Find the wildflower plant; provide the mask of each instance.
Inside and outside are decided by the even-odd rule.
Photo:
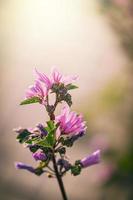
[[[31,129],[27,128],[19,128],[14,130],[17,134],[17,140],[22,144],[29,149],[33,157],[37,163],[37,165],[35,168],[29,165],[20,162],[16,162],[15,165],[17,169],[23,169],[28,171],[38,176],[43,174],[47,174],[49,178],[57,178],[62,195],[63,199],[67,200],[67,196],[63,184],[62,177],[69,171],[74,177],[80,174],[83,168],[99,163],[100,159],[100,151],[98,150],[92,154],[82,159],[76,160],[75,163],[71,163],[66,155],[66,149],[72,147],[76,141],[85,135],[86,129],[86,123],[84,120],[82,115],[75,112],[70,109],[72,105],[72,99],[70,91],[77,88],[73,83],[77,78],[77,76],[64,76],[55,69],[52,70],[50,77],[49,77],[44,74],[39,72],[35,68],[36,78],[34,85],[30,86],[27,91],[25,99],[21,103],[20,105],[24,105],[36,103],[40,103],[46,110],[47,114],[48,112],[49,120],[44,124],[38,124],[35,128]],[[63,107],[59,116],[55,116],[55,111],[59,103],[63,103]],[[49,98],[53,93],[55,96],[55,100],[53,104],[50,103]]]

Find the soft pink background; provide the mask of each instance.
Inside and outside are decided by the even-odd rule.
[[[1,160],[0,169],[2,188],[1,199],[11,200],[32,199],[52,199],[56,200],[60,199],[60,194],[58,186],[55,180],[48,179],[45,175],[39,178],[31,174],[24,171],[17,171],[14,167],[14,161],[20,161],[35,165],[35,161],[32,161],[31,154],[19,144],[15,141],[15,134],[12,129],[19,126],[26,127],[34,126],[39,122],[44,122],[47,118],[46,112],[40,105],[26,106],[19,106],[20,102],[23,98],[27,87],[32,84],[34,79],[33,72],[34,67],[48,74],[52,65],[56,65],[61,72],[65,74],[79,75],[79,80],[77,83],[79,89],[72,92],[74,104],[72,108],[78,111],[84,113],[89,126],[87,134],[83,140],[78,142],[68,153],[72,160],[78,159],[90,153],[91,149],[89,145],[89,137],[92,128],[94,132],[103,134],[102,136],[106,135],[107,139],[114,137],[106,134],[106,128],[103,130],[104,124],[108,119],[95,119],[90,120],[88,116],[90,102],[96,99],[98,95],[109,81],[121,74],[126,63],[126,58],[121,50],[117,39],[111,29],[106,18],[101,15],[95,2],[90,0],[79,0],[75,1],[67,0],[38,0],[12,0],[0,2],[0,22],[1,26],[0,35],[0,41],[1,45],[0,49],[1,87],[1,128],[0,151]],[[68,175],[64,178],[64,181],[68,195],[72,199],[80,200],[99,199],[99,187],[102,179],[98,172],[104,169],[104,165],[102,162],[99,166],[95,166],[89,169],[84,170],[81,176],[75,177]],[[30,197],[22,196],[29,191]],[[113,142],[117,144],[118,140]]]

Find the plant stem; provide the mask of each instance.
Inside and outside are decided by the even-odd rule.
[[[59,185],[60,189],[63,199],[64,200],[68,200],[66,194],[62,179],[61,175],[59,173],[56,161],[55,155],[55,151],[53,149],[53,157],[52,155],[53,165],[54,169],[57,180]],[[48,114],[50,118],[50,120],[54,121],[55,119],[55,117],[54,112],[59,102],[58,100],[58,96],[56,93],[56,99],[53,107],[54,107],[52,112],[48,112]],[[47,103],[49,107],[49,100],[47,96]]]
[[[58,170],[55,157],[54,152],[53,154],[53,165],[55,172],[58,183],[62,194],[63,200],[67,200],[67,198],[63,183],[61,176],[58,171]]]

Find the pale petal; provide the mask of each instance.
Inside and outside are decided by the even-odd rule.
[[[39,70],[38,72],[36,68],[35,71],[35,72],[39,80],[44,83],[46,87],[50,89],[52,87],[52,83],[50,79],[43,73],[40,73]]]

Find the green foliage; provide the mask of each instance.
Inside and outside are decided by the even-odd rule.
[[[52,120],[48,121],[47,120],[48,130],[51,131],[56,129],[56,126]]]
[[[53,146],[54,146],[56,141],[55,132],[57,128],[57,127],[54,123],[53,121],[48,121],[47,124],[48,126],[44,128],[46,129],[48,133],[47,136],[42,139],[39,140],[35,143],[38,145],[43,146],[41,147],[46,147],[53,148]]]
[[[66,84],[66,89],[68,90],[77,89],[78,87],[77,86],[72,84],[68,84],[67,86]]]
[[[32,146],[29,148],[32,153],[35,153],[39,148],[39,146],[37,145],[33,145],[35,146]]]
[[[78,88],[77,86],[70,84],[69,84],[65,86],[63,85],[65,84],[60,83],[62,84],[54,84],[52,88],[52,92],[55,93],[56,93],[57,97],[57,101],[59,102],[64,101],[70,106],[72,105],[72,100],[71,96],[68,92],[68,90],[70,90]]]
[[[35,103],[40,103],[40,99],[37,97],[31,97],[33,98],[26,99],[21,102],[20,105],[25,105]]]
[[[17,139],[19,142],[20,143],[24,143],[28,138],[30,134],[30,133],[27,129],[23,129],[25,130],[22,130],[22,132],[18,134]]]

